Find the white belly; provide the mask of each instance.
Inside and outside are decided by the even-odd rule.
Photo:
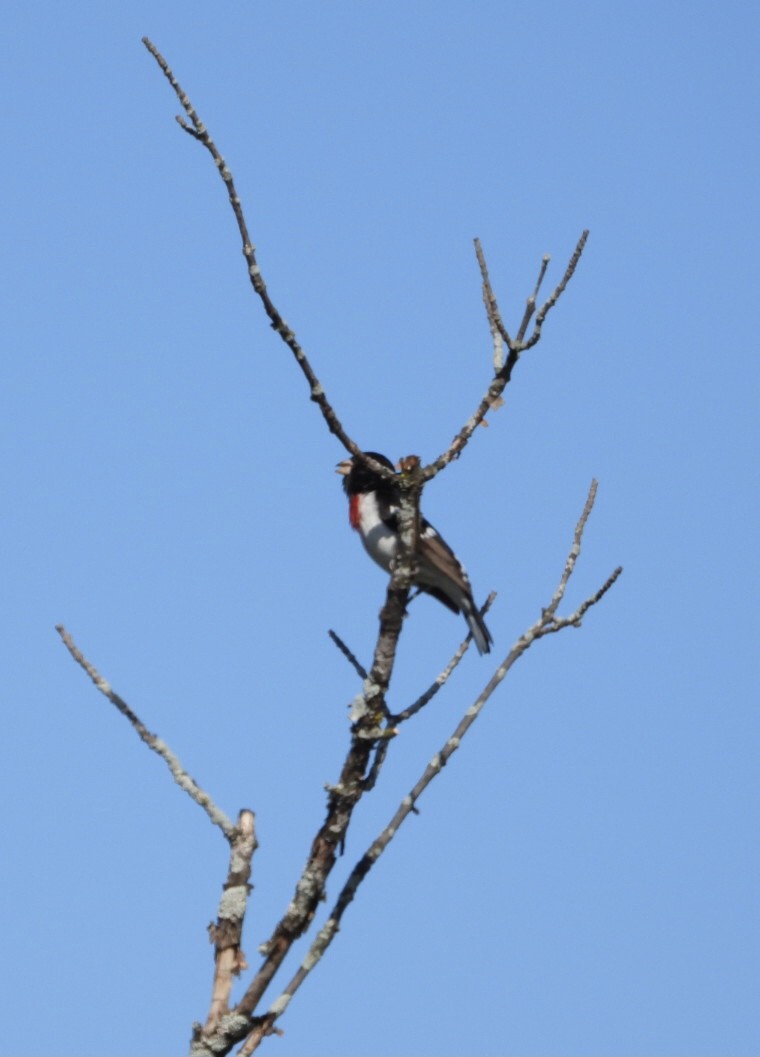
[[[359,523],[360,535],[364,546],[370,557],[386,571],[390,571],[391,561],[396,557],[397,547],[397,537],[380,518],[374,494],[362,495],[359,510]]]

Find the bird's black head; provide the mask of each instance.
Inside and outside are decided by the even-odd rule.
[[[355,495],[393,487],[393,485],[383,479],[365,464],[356,458],[352,457],[338,464],[335,471],[344,476],[343,486],[347,495]],[[368,451],[364,454],[393,471],[393,465],[387,457],[376,452]]]

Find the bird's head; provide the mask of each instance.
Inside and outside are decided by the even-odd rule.
[[[344,489],[348,495],[374,491],[388,482],[358,458],[352,456],[337,464],[336,473],[343,475],[345,479],[343,483]],[[392,471],[396,470],[388,458],[376,452],[368,451],[364,453],[378,463]]]

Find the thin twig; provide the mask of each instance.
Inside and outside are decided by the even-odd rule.
[[[416,813],[416,803],[428,786],[448,762],[496,689],[516,661],[539,639],[564,627],[577,626],[587,610],[598,602],[616,581],[623,569],[618,568],[595,594],[588,598],[568,617],[557,620],[546,606],[537,621],[519,638],[477,699],[467,710],[450,737],[426,767],[416,784],[402,801],[391,819],[354,867],[339,894],[328,919],[319,931],[301,965],[279,997],[272,1004],[268,1012],[270,1027],[284,1012],[296,992],[337,935],[343,914],[355,897],[361,883],[386,849],[400,827],[412,813]],[[566,573],[569,566],[571,576],[577,560],[578,531],[582,534],[594,500],[596,487],[592,487],[576,530],[576,535],[554,598],[562,585],[567,583]]]
[[[264,1038],[273,1034],[281,1036],[285,1033],[281,1030],[273,1026],[275,1017],[268,1013],[261,1017],[253,1018],[255,1025],[253,1029],[238,1052],[238,1057],[247,1057],[255,1051]]]
[[[385,741],[378,742],[365,783],[365,793],[369,793],[375,784],[383,768],[390,743],[390,738],[398,734],[397,727],[415,715],[431,701],[442,687],[446,683],[468,649],[473,636],[468,634],[439,676],[430,685],[411,705],[399,712],[392,713],[386,720],[386,732],[389,737]],[[496,591],[491,591],[480,612],[483,617],[493,605],[496,598]]]
[[[397,728],[400,724],[414,715],[429,703],[447,681],[467,651],[472,638],[471,634],[468,634],[444,669],[423,694],[411,705],[397,714],[389,714],[385,721],[384,738],[377,743],[370,768],[364,781],[364,792],[370,791],[376,783],[386,757],[391,739],[398,733]],[[496,598],[496,592],[491,592],[480,611],[482,616],[486,614]],[[339,639],[336,643],[341,649],[347,649]]]
[[[363,787],[365,793],[371,791],[374,787],[377,781],[383,765],[386,759],[392,736],[396,734],[396,729],[392,724],[390,716],[386,722],[386,731],[389,736],[377,744],[368,773],[364,780]]]
[[[615,583],[623,571],[623,566],[618,566],[599,589],[579,606],[574,613],[566,617],[546,620],[539,637],[560,631],[569,626],[577,628],[581,627],[583,617],[588,610],[599,602]]]
[[[175,781],[205,812],[212,823],[221,829],[228,841],[232,841],[236,834],[236,827],[225,813],[217,807],[211,798],[186,771],[177,757],[161,739],[149,731],[130,707],[111,687],[79,650],[70,635],[62,625],[57,625],[56,628],[64,644],[75,661],[84,669],[95,685],[128,720],[144,743],[165,761]]]
[[[550,261],[550,256],[546,253],[543,258],[538,278],[533,292],[526,302],[526,308],[518,331],[516,340],[518,344],[522,344],[529,323],[536,309],[536,300]]]
[[[581,257],[589,236],[589,230],[585,229],[582,234],[571,257],[562,279],[552,294],[543,305],[536,316],[533,331],[530,337],[524,344],[525,349],[533,347],[540,339],[542,326],[549,312],[556,304],[573,276]]]
[[[519,357],[515,351],[511,349],[505,364],[495,376],[475,412],[455,436],[446,451],[424,469],[423,474],[426,482],[434,477],[461,454],[472,435],[492,408],[497,405],[508,382]]]
[[[329,628],[328,634],[337,647],[343,654],[356,671],[360,678],[367,679],[367,673],[356,657],[335,631]]]
[[[491,283],[488,269],[481,243],[479,238],[474,238],[474,244],[482,281],[483,298],[494,344],[494,370],[499,371],[503,365],[503,343],[510,347],[512,342],[503,321]]]
[[[534,290],[532,296],[533,301],[535,302],[537,298],[551,258],[549,254],[545,254],[542,259],[542,263]]]
[[[532,347],[540,340],[542,326],[548,314],[562,295],[574,273],[579,262],[589,234],[587,229],[581,235],[561,281],[536,315],[532,334],[528,340],[523,340],[524,331],[535,309],[535,299],[542,283],[548,266],[548,258],[544,256],[534,291],[528,301],[518,337],[511,340],[503,323],[491,285],[484,253],[479,240],[475,239],[475,248],[483,285],[483,294],[489,326],[493,336],[495,328],[509,349],[506,361],[496,371],[486,391],[474,413],[452,440],[448,448],[423,470],[424,481],[428,482],[451,462],[459,457],[475,431],[491,408],[498,406],[505,388],[510,382],[514,368],[523,352]],[[502,352],[494,338],[494,360],[502,359]]]
[[[346,432],[326,396],[324,390],[294,332],[283,318],[271,299],[256,257],[255,247],[249,233],[241,202],[236,190],[232,174],[205,126],[200,119],[187,94],[182,88],[165,59],[148,37],[143,37],[142,42],[160,67],[192,123],[192,127],[182,119],[178,119],[181,126],[209,151],[224,183],[237,224],[242,242],[242,251],[246,262],[248,275],[254,290],[260,299],[273,328],[292,352],[309,385],[311,398],[319,407],[329,429],[352,455],[361,455],[361,449]],[[383,477],[389,472],[383,467]]]
[[[596,479],[592,479],[586,501],[574,532],[573,543],[569,552],[563,572],[556,590],[549,605],[545,611],[546,615],[553,617],[564,596],[567,585],[572,574],[581,550],[582,539],[585,527],[595,502],[598,486]]]
[[[433,699],[447,681],[464,656],[469,647],[472,637],[470,632],[460,645],[447,665],[425,692],[418,697],[413,703],[400,712],[389,717],[389,723],[395,726],[400,724],[415,715]],[[480,611],[481,616],[485,616],[498,595],[493,590],[488,596]]]
[[[473,635],[468,634],[458,648],[447,665],[425,692],[417,698],[415,702],[399,713],[388,715],[386,722],[386,732],[391,736],[395,736],[399,725],[413,716],[429,703],[447,681],[468,650]],[[364,792],[370,791],[376,783],[388,752],[390,738],[378,743],[370,768],[364,783]],[[491,592],[480,611],[482,616],[485,616],[496,597],[496,592]]]

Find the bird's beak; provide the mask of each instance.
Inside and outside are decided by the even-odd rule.
[[[335,471],[337,474],[345,476],[351,472],[353,461],[350,457],[337,464]]]

